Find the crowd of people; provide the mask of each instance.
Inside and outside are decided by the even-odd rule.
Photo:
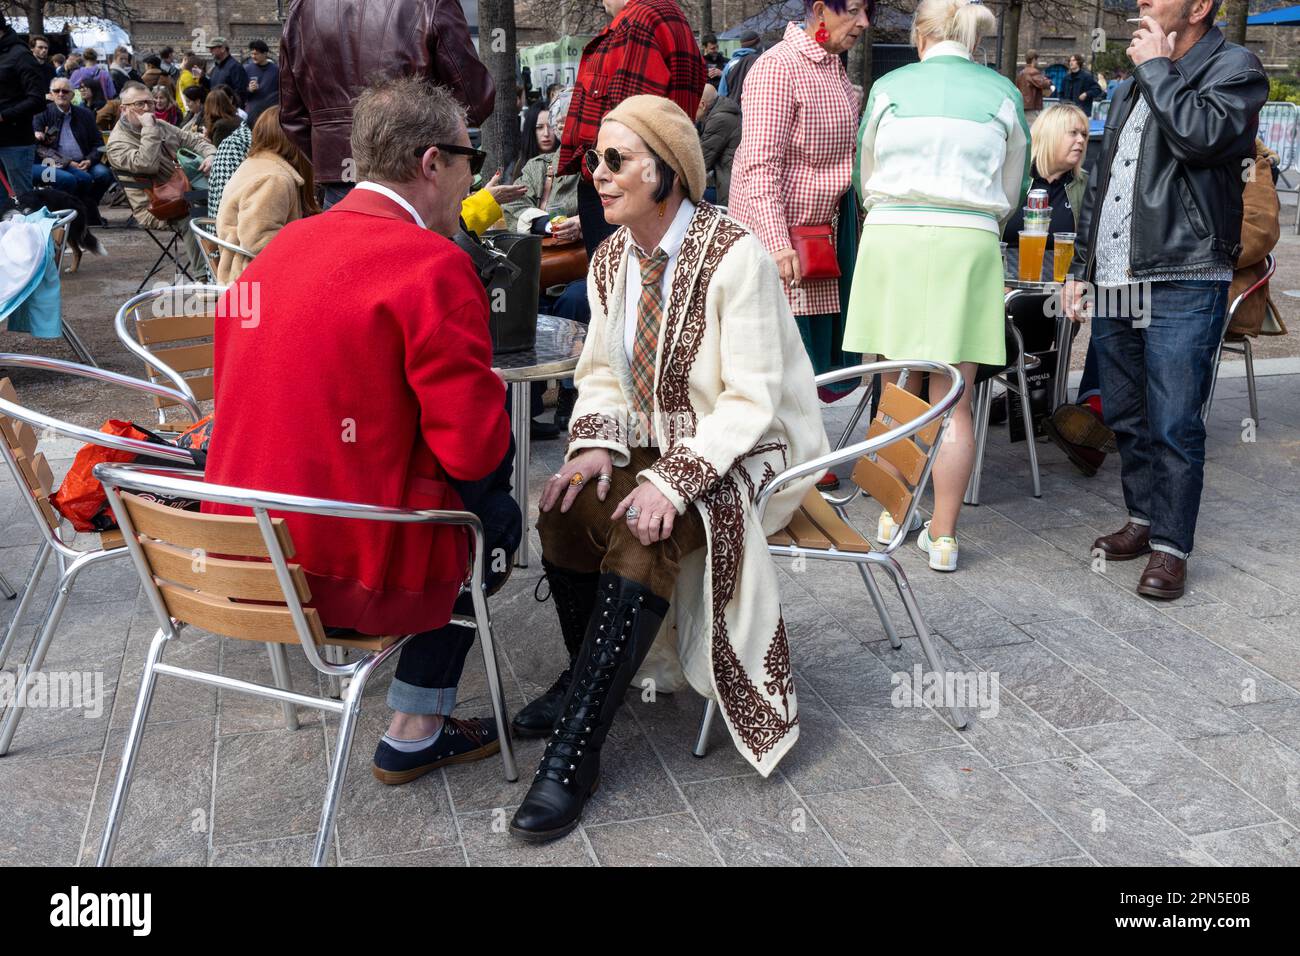
[[[485,181],[469,132],[496,108],[497,94],[457,4],[400,0],[383,9],[345,0],[291,6],[275,65],[257,42],[241,65],[217,37],[211,65],[164,51],[142,63],[158,75],[132,77],[129,56],[103,68],[90,49],[55,66],[35,124],[44,146],[75,160],[65,182],[91,196],[100,155],[85,111],[116,99],[119,113],[103,153],[113,171],[166,180],[181,146],[200,154],[219,235],[249,255],[223,252],[217,282],[261,285],[264,314],[254,328],[217,324],[216,413],[207,477],[224,484],[422,508],[463,507],[483,515],[490,549],[513,550],[524,523],[507,490],[513,455],[503,382],[493,374],[488,302],[479,278],[449,237],[501,224],[585,251],[586,275],[539,293],[543,309],[588,323],[574,380],[561,384],[555,425],[569,432],[564,462],[540,494],[542,562],[566,650],[557,681],[514,716],[515,733],[547,737],[544,756],[510,827],[522,839],[551,840],[574,829],[599,779],[601,748],[635,674],[651,665],[660,691],[689,686],[715,700],[740,753],[765,776],[798,739],[798,712],[775,568],[765,545],[813,487],[835,488],[834,473],[793,482],[757,506],[771,476],[829,449],[820,411],[860,383],[817,389],[814,375],[880,358],[947,362],[967,384],[934,465],[931,518],[908,529],[936,572],[958,569],[958,521],[975,454],[970,394],[981,369],[1006,367],[1003,237],[1014,234],[1030,187],[1047,191],[1053,232],[1077,234],[1062,301],[1069,318],[1093,327],[1078,403],[1056,410],[1048,429],[1076,463],[1096,469],[1094,453],[1117,449],[1127,513],[1121,530],[1089,543],[1112,560],[1149,558],[1137,591],[1158,600],[1182,596],[1199,508],[1206,434],[1198,412],[1210,388],[1234,267],[1256,268],[1277,199],[1254,191],[1245,232],[1259,232],[1253,260],[1243,257],[1243,158],[1272,180],[1254,136],[1269,84],[1258,60],[1212,26],[1220,0],[1148,0],[1128,48],[1132,75],[1103,87],[1075,56],[1058,91],[1029,57],[1014,84],[971,55],[997,27],[989,9],[970,0],[919,0],[910,33],[919,61],[883,76],[864,95],[843,65],[874,16],[872,0],[805,0],[806,17],[766,47],[752,34],[727,58],[712,36],[698,42],[677,0],[602,0],[611,22],[585,46],[575,81],[521,110],[522,153]],[[369,634],[412,633],[388,696],[394,715],[375,753],[374,775],[392,785],[499,748],[493,720],[452,717],[468,637],[448,622],[464,572],[464,544],[450,532],[397,524],[342,541],[316,518],[287,518],[324,623]],[[1083,170],[1092,103],[1111,98],[1098,161]],[[363,423],[352,440],[328,452],[321,437],[349,418]],[[940,395],[949,381],[912,375],[905,387]],[[898,530],[886,508],[874,536],[888,543]],[[0,105],[0,135],[11,137],[8,101]],[[266,417],[266,408],[295,408],[292,418]]]

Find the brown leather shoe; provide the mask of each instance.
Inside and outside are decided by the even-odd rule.
[[[1064,452],[1067,457],[1085,477],[1094,477],[1105,460],[1106,454],[1093,448],[1071,442],[1067,439],[1056,424],[1055,415],[1045,419],[1043,423],[1046,434],[1053,443]]]
[[[1136,559],[1150,552],[1150,528],[1146,525],[1139,525],[1130,521],[1118,532],[1100,537],[1094,541],[1093,551],[1100,549],[1109,560],[1123,561]]]
[[[1186,561],[1163,551],[1153,551],[1137,587],[1137,594],[1164,600],[1173,600],[1182,597],[1185,589]]]
[[[1088,406],[1077,404],[1062,404],[1051,415],[1050,420],[1064,440],[1074,445],[1081,446],[1105,453],[1113,453],[1118,450],[1115,434]]]

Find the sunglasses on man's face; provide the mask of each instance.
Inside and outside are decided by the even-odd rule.
[[[487,155],[485,151],[469,147],[452,144],[433,143],[432,146],[444,152],[456,155],[462,155],[468,157],[471,175],[476,175],[480,172],[486,160]],[[416,155],[422,157],[429,147],[423,147],[415,151]]]
[[[623,163],[628,157],[621,153],[615,147],[609,147],[602,152],[592,149],[588,150],[583,159],[589,172],[594,176],[602,160],[611,173],[616,174],[620,171]],[[628,155],[633,155],[630,151]]]
[[[68,89],[55,89],[51,91],[53,95],[59,96],[60,95],[72,95],[72,90]]]

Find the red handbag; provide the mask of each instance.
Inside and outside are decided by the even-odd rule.
[[[799,258],[801,278],[805,280],[831,279],[840,277],[841,273],[833,240],[833,224],[797,226],[790,228],[791,243]]]

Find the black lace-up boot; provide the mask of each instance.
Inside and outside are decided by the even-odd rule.
[[[611,574],[600,575],[597,604],[573,670],[573,680],[530,789],[511,822],[511,831],[525,839],[542,842],[562,837],[576,827],[588,796],[595,790],[599,775],[600,751],[628,687],[654,641],[669,607],[667,601],[652,594],[645,586]]]
[[[550,734],[560,713],[564,698],[571,682],[573,663],[581,647],[596,599],[598,572],[578,573],[559,568],[543,560],[542,564],[559,619],[564,642],[568,652],[568,663],[550,689],[521,709],[512,720],[512,731],[519,737],[539,737]]]

